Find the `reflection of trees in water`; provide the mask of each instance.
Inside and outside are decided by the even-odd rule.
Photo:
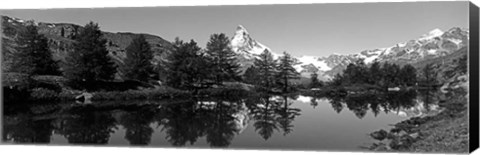
[[[386,112],[387,111],[398,111],[402,109],[414,107],[416,103],[415,100],[417,96],[417,92],[415,91],[400,91],[398,92],[388,92],[384,95],[379,96],[382,97],[384,97],[385,102],[384,103],[385,105],[383,106]]]
[[[340,113],[343,109],[344,105],[343,104],[344,101],[342,100],[345,99],[341,96],[329,96],[331,97],[327,97],[330,101],[331,105],[335,112]]]
[[[209,122],[209,127],[207,131],[207,135],[206,139],[209,144],[214,147],[224,147],[229,146],[231,141],[233,140],[235,133],[235,124],[233,123],[233,119],[235,119],[231,116],[235,113],[235,109],[234,109],[229,106],[228,106],[221,101],[218,101],[215,105],[215,107],[209,116],[211,117],[211,118]]]
[[[277,119],[279,126],[283,131],[285,133],[282,135],[286,135],[288,134],[292,131],[294,126],[292,124],[295,118],[296,117],[300,115],[300,112],[301,110],[297,108],[292,108],[289,106],[293,103],[289,102],[288,103],[288,98],[287,96],[283,96],[283,104],[278,104],[280,105],[276,110],[277,115],[278,115]]]
[[[3,141],[12,141],[16,143],[49,143],[53,128],[51,120],[41,120],[35,121],[30,118],[25,118],[30,116],[21,117],[21,116],[14,118],[17,121],[13,121],[13,123],[9,123],[5,121],[5,115],[4,118],[2,133]]]
[[[60,120],[61,124],[59,131],[68,141],[69,143],[80,144],[107,144],[110,137],[110,134],[114,132],[113,128],[115,127],[115,120],[108,112],[96,111],[83,111],[72,117],[65,118]]]
[[[310,101],[310,105],[315,109],[318,105],[318,100],[317,102],[318,98],[312,97]]]
[[[149,108],[145,108],[137,111],[129,112],[122,116],[119,123],[126,129],[125,138],[129,141],[131,145],[147,145],[150,143],[152,134],[153,134],[153,130],[150,126],[151,123],[153,119],[153,117],[155,113],[154,109]]]
[[[207,102],[211,105],[203,105],[208,103],[206,102],[197,102],[193,101],[176,105],[165,106],[160,109],[163,116],[161,121],[167,134],[167,139],[173,146],[183,146],[187,143],[194,144],[200,136],[201,137],[206,136],[207,143],[208,143],[213,147],[224,147],[229,146],[237,131],[234,121],[234,117],[232,115],[237,112],[237,103],[227,102],[220,100],[215,100],[217,101]],[[200,103],[200,106],[196,105]]]
[[[368,109],[369,109],[368,104],[369,106],[369,101],[366,99],[370,99],[368,97],[364,96],[357,96],[353,97],[347,97],[345,100],[347,106],[349,110],[351,110],[358,118],[362,119],[366,114]]]
[[[424,105],[425,103],[424,107],[428,109],[425,110],[430,110],[430,105],[434,104],[435,103],[440,99],[436,98],[440,96],[440,92],[436,90],[430,89],[420,89],[422,90],[418,90],[419,98],[420,101],[423,101]]]
[[[240,133],[246,126],[251,115],[253,117],[255,130],[266,140],[270,138],[276,130],[281,131],[286,135],[292,132],[294,127],[293,122],[296,117],[300,115],[300,109],[291,107],[294,96],[266,96],[262,97],[255,97],[231,100],[219,99],[204,99],[204,101],[189,101],[178,103],[159,106],[144,106],[123,108],[128,110],[106,110],[92,109],[92,107],[77,108],[71,111],[63,113],[66,116],[59,117],[52,120],[45,120],[33,121],[29,115],[24,118],[17,118],[9,124],[4,124],[2,133],[4,141],[45,143],[49,143],[52,135],[53,131],[65,137],[69,143],[78,144],[107,144],[112,133],[114,133],[118,125],[123,126],[126,130],[124,138],[129,141],[131,145],[148,145],[151,141],[154,130],[150,125],[154,122],[158,122],[162,129],[166,134],[166,140],[175,146],[184,146],[188,144],[192,145],[201,137],[205,137],[208,144],[213,147],[226,147],[230,145],[236,134]]]
[[[251,109],[253,116],[255,120],[254,126],[256,131],[266,140],[268,140],[271,136],[273,134],[274,130],[278,130],[275,111],[275,102],[270,101],[270,97],[268,96],[262,98],[263,102],[259,103],[256,108],[252,109]]]
[[[283,135],[286,135],[292,132],[294,127],[292,124],[295,118],[300,115],[300,109],[290,107],[291,103],[290,98],[294,98],[294,96],[275,96],[273,97],[268,95],[263,97],[251,98],[247,100],[247,106],[248,104],[255,121],[254,124],[255,130],[267,141],[277,129],[278,132],[279,128],[283,131]]]
[[[202,124],[205,121],[197,119],[200,118],[196,114],[193,108],[194,106],[194,102],[186,102],[188,103],[183,103],[176,105],[165,106],[160,109],[160,112],[164,113],[164,118],[162,119],[163,129],[161,130],[166,130],[167,137],[165,138],[174,146],[183,146],[187,143],[194,144],[201,135],[203,135],[205,128]]]
[[[344,95],[334,95],[326,96],[327,99],[329,99],[331,105],[334,110],[338,113],[342,111],[344,104],[351,111],[361,120],[366,115],[369,109],[376,117],[382,110],[386,113],[393,111],[397,111],[404,108],[409,108],[416,105],[415,100],[417,96],[417,92],[412,90],[412,91],[386,92],[373,93]]]

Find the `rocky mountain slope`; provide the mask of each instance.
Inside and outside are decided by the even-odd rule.
[[[49,46],[55,60],[63,61],[67,53],[72,50],[72,48],[75,36],[83,27],[82,26],[68,23],[52,23],[34,22],[38,27],[39,33],[45,35],[48,39]],[[23,30],[27,21],[21,19],[4,16],[1,16],[1,25],[2,53],[4,57],[2,63],[2,71],[9,71],[8,64],[9,57],[15,50],[16,45],[15,42],[15,38],[18,32]],[[115,61],[117,65],[122,65],[125,57],[125,49],[135,37],[139,36],[141,34],[129,33],[121,33],[103,32],[104,38],[108,40],[106,46],[109,52],[109,56]],[[144,34],[151,47],[154,52],[155,56],[153,63],[157,63],[163,59],[172,43],[158,36],[146,34]]]
[[[367,50],[361,51],[355,54],[342,55],[334,54],[325,57],[305,56],[297,57],[300,64],[295,66],[297,71],[301,72],[303,77],[308,77],[311,73],[316,72],[324,79],[330,78],[334,75],[341,72],[347,65],[360,59],[363,59],[366,64],[372,63],[373,61],[386,62],[390,62],[402,64],[411,63],[418,64],[425,61],[449,55],[454,53],[468,46],[468,42],[469,30],[458,28],[451,28],[450,30],[446,31],[435,29],[419,37],[419,38],[396,44],[390,47]],[[273,52],[275,57],[277,57],[281,55],[270,50],[268,47],[251,38],[246,29],[242,26],[238,26],[235,35],[232,39],[232,46],[235,51],[241,55],[242,62],[247,65],[250,64],[250,60],[260,53],[266,50]]]

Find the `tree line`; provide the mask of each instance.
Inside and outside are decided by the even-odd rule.
[[[254,59],[254,64],[248,68],[246,70],[243,76],[246,83],[252,84],[264,89],[265,90],[275,90],[283,92],[289,92],[293,91],[297,87],[290,81],[293,79],[299,79],[300,75],[293,66],[298,64],[298,61],[287,52],[283,52],[283,56],[281,56],[274,60],[272,53],[268,50],[264,50],[259,56],[260,57]]]
[[[237,53],[230,48],[230,40],[224,33],[212,34],[204,50],[193,39],[187,42],[176,38],[168,52],[164,62],[156,66],[152,63],[153,55],[150,45],[144,35],[136,36],[126,48],[126,57],[123,64],[117,66],[110,57],[106,47],[107,41],[102,35],[100,28],[97,23],[90,22],[77,32],[73,41],[73,50],[68,52],[64,62],[60,65],[59,61],[54,61],[49,47],[47,38],[43,35],[38,33],[37,27],[31,20],[26,26],[25,30],[20,32],[16,40],[18,46],[14,63],[15,72],[24,73],[30,75],[63,75],[69,82],[77,85],[81,88],[93,85],[97,82],[114,80],[118,70],[122,71],[122,79],[145,82],[159,81],[162,72],[162,82],[175,88],[184,89],[199,89],[223,85],[226,82],[245,82],[269,89],[276,88],[286,91],[291,89],[289,80],[298,78],[299,74],[293,67],[296,63],[295,59],[285,52],[283,56],[274,61],[272,54],[267,50],[256,58],[253,66],[246,70],[246,75],[242,76],[242,72]]]
[[[329,83],[329,85],[334,86],[348,86],[361,84],[365,84],[383,87],[411,86],[417,85],[417,72],[416,68],[409,64],[404,65],[402,66],[395,64],[387,62],[379,63],[381,62],[375,61],[371,65],[366,65],[362,58],[355,62],[348,65],[342,74],[336,74],[333,79]]]

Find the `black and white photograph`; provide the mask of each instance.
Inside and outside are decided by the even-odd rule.
[[[1,76],[2,82],[1,143],[14,145],[92,146],[224,149],[373,152],[444,153],[468,153],[470,144],[469,115],[469,48],[470,34],[468,1],[434,1],[428,2],[327,3],[305,4],[129,7],[103,8],[1,9]]]

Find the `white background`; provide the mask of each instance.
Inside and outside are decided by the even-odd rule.
[[[34,8],[38,9],[55,8],[80,8],[103,7],[131,7],[154,6],[181,6],[204,5],[234,5],[257,4],[285,4],[308,3],[335,3],[368,2],[395,2],[418,1],[420,0],[331,0],[261,0],[261,3],[257,0],[170,0],[157,1],[153,0],[77,0],[73,1],[63,0],[0,0],[0,9],[30,9]],[[55,146],[44,146],[0,145],[0,150],[1,154],[31,154],[35,155],[40,154],[48,154],[75,155],[98,154],[107,155],[111,154],[120,155],[146,155],[151,154],[164,155],[168,154],[181,155],[200,155],[204,154],[215,155],[250,155],[254,154],[297,155],[322,155],[331,154],[335,155],[350,154],[370,154],[379,155],[388,153],[335,152],[293,151],[277,151],[255,150],[223,150],[217,149],[213,150],[209,149],[174,149],[125,147],[105,147]],[[471,0],[478,6],[480,0]],[[479,149],[474,154],[480,154]],[[444,1],[442,0],[434,0],[437,1]]]

